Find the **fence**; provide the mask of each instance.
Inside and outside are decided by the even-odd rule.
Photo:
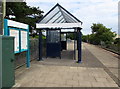
[[[38,58],[39,49],[38,48],[39,43],[38,39],[31,39],[30,42],[30,59],[33,60],[37,60]],[[25,64],[26,62],[26,52],[22,52],[24,53],[16,54],[15,55],[15,66],[16,68],[21,66]]]
[[[33,60],[37,60],[39,56],[38,53],[39,55],[39,48],[38,50],[39,46],[38,48],[39,44],[39,40],[37,39],[31,39],[30,42],[30,56],[31,62]],[[15,67],[17,68],[25,64],[26,62],[26,52],[22,52],[24,53],[16,54],[15,55]],[[47,40],[43,39],[43,44],[42,48],[43,46],[42,51],[42,55],[44,59],[46,56],[46,41]]]
[[[107,50],[111,51],[115,53],[120,54],[120,45],[116,44],[110,44],[106,45],[101,45],[99,46]]]

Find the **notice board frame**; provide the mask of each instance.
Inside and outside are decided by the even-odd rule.
[[[18,51],[14,51],[15,54],[22,53],[22,52],[26,52],[26,66],[29,67],[30,67],[30,43],[29,38],[30,40],[29,35],[29,25],[23,23],[17,22],[12,20],[4,19],[4,35],[7,36],[11,36],[11,32],[9,31],[13,30],[18,31],[19,35],[18,33],[19,39],[16,41],[19,41],[18,45],[19,43],[19,47],[15,48],[16,47],[15,45],[14,49],[18,49]],[[22,39],[21,35],[22,35],[21,32],[24,31],[28,34],[26,34],[27,38],[26,39],[27,43],[26,41],[27,46],[26,44],[26,49],[22,49],[22,45],[23,43],[21,41],[21,37]]]

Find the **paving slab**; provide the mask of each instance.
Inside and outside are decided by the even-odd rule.
[[[61,58],[63,59],[55,58],[49,58],[45,59],[44,57],[44,61],[39,61],[41,62],[36,61],[32,61],[31,63],[31,67],[28,69],[24,66],[16,70],[16,85],[13,87],[52,87],[50,88],[54,87],[58,88],[59,87],[70,87],[73,89],[76,87],[81,87],[86,89],[91,87],[96,89],[98,87],[99,89],[103,87],[118,87],[114,78],[110,76],[109,72],[110,70],[112,74],[113,73],[117,75],[118,73],[116,69],[115,71],[112,67],[117,68],[117,65],[115,64],[108,65],[108,64],[113,61],[107,62],[109,61],[107,58],[106,60],[108,61],[102,61],[104,60],[100,59],[100,55],[98,52],[98,57],[96,57],[95,53],[97,49],[95,46],[92,46],[88,44],[83,43],[83,47],[82,48],[83,52],[82,57],[82,63],[78,64],[77,65],[76,61],[71,58],[71,59],[64,54],[65,55]],[[70,53],[71,55],[72,51],[70,50],[67,51]],[[115,63],[116,63],[116,61],[112,62]],[[112,58],[114,57],[110,57]],[[109,59],[111,60],[113,59]]]
[[[42,86],[50,87],[48,86],[53,87],[58,87],[67,86],[76,87],[74,86],[79,87],[77,86],[82,87],[108,87],[109,84],[109,87],[113,87],[114,85],[116,88],[117,84],[111,79],[109,75],[107,75],[106,74],[106,73],[103,69],[102,75],[105,75],[105,77],[101,76],[101,74],[100,73],[96,74],[99,76],[93,76],[92,73],[93,72],[89,73],[89,75],[83,72],[73,72],[73,70],[65,71],[61,73],[60,70],[64,70],[63,68],[61,69],[61,66],[51,66],[46,65],[38,66],[33,62],[29,70],[27,69],[23,69],[26,70],[27,73],[26,74],[24,70],[23,72],[25,73],[25,74],[21,76],[21,77],[20,81],[18,77],[18,80],[16,75],[16,83],[20,85],[22,87],[44,87]],[[45,69],[43,70],[49,69],[49,72],[48,70],[43,72],[39,72],[38,74],[38,70],[34,71],[34,73],[30,70],[31,69],[33,70],[34,68],[39,67],[41,68],[36,68],[40,70],[41,69],[41,71],[43,67]],[[83,67],[80,68],[76,67],[72,69],[74,69],[85,70],[85,68]],[[65,69],[70,69],[70,67],[68,66],[64,66]],[[51,71],[53,67],[57,67],[55,69],[55,71]],[[97,70],[98,72],[101,71],[101,68],[98,68]],[[91,69],[91,68],[87,68],[86,70],[87,70],[90,71]],[[96,72],[96,69],[92,68],[92,70],[95,70]],[[37,66],[35,67],[32,67],[33,66]],[[20,69],[16,70],[19,71],[19,70]]]

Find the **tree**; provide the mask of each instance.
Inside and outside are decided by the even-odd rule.
[[[70,40],[75,40],[77,36],[78,35],[76,35],[73,33],[69,33],[68,35],[67,33],[67,38],[72,39]]]
[[[85,42],[89,42],[90,44],[90,39],[91,37],[90,36],[92,35],[82,35],[82,41]]]
[[[6,10],[7,14],[6,12],[6,18],[9,18],[10,20],[9,15],[13,15],[17,18],[12,18],[12,20],[18,21],[24,23],[31,25],[30,26],[30,30],[31,32],[34,27],[35,29],[35,24],[43,15],[42,16],[43,11],[40,10],[38,6],[38,8],[34,7],[27,6],[26,2],[7,2],[6,4],[6,8],[7,12]]]
[[[102,28],[103,26],[104,28],[103,24],[99,24],[93,23],[93,26],[91,26],[92,32],[93,34],[98,31],[98,29]]]
[[[116,38],[114,41],[114,44],[119,44],[120,46],[120,38]]]
[[[82,41],[85,42],[87,42],[87,35],[83,35],[82,37]]]
[[[113,32],[112,32],[110,28],[106,28],[103,24],[98,23],[98,24],[93,23],[92,27],[91,25],[92,33],[90,38],[90,42],[94,44],[98,44],[97,45],[102,43],[100,42],[104,42],[106,44],[111,44],[113,42],[113,38],[117,35]]]

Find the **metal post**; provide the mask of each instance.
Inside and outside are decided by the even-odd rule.
[[[3,31],[4,23],[4,18],[6,15],[6,0],[2,0],[1,2],[0,0],[0,17],[1,21],[0,26],[0,35],[3,35]]]
[[[28,39],[27,40],[28,44],[27,42],[28,46],[28,49],[26,53],[27,66],[29,69],[30,65],[30,46],[29,33],[29,25],[28,27],[28,31],[27,35]]]
[[[42,59],[42,31],[40,29],[39,34],[39,57],[38,61],[41,61]]]
[[[74,60],[76,60],[76,53],[75,50],[76,52],[75,40],[75,34],[76,36],[75,32],[75,28],[74,30],[74,34],[73,32],[74,36]]]
[[[3,4],[1,0],[0,2],[0,35],[4,34],[3,33],[3,8],[2,4]]]
[[[61,28],[60,30],[60,34],[59,32],[60,38],[60,60],[61,58],[61,48],[62,50],[61,45]]]
[[[4,35],[7,36],[9,35],[8,32],[9,34],[8,29],[8,20],[6,19],[4,19],[3,23],[4,21]]]
[[[81,63],[82,57],[82,34],[80,30],[82,29],[79,28],[77,29],[78,33],[78,45],[77,43],[78,47],[78,59],[77,63]]]
[[[67,49],[67,32],[66,34],[66,51]]]
[[[6,15],[6,0],[3,0],[3,20]]]
[[[47,55],[47,50],[48,40],[48,30],[50,29],[46,29],[46,59],[48,56],[47,57],[48,53]]]

